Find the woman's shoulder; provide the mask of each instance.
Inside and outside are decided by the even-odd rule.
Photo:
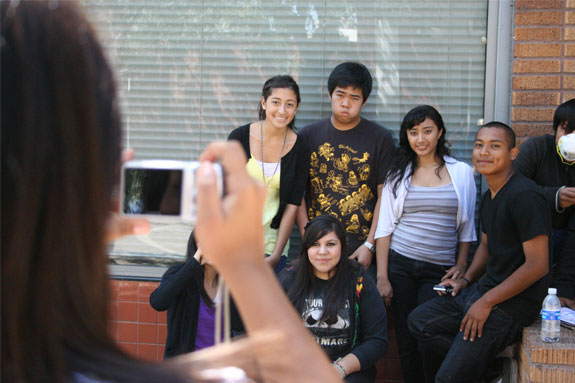
[[[294,143],[294,148],[297,148],[298,151],[307,150],[308,148],[308,144],[304,137],[299,133],[297,132],[293,132],[296,136],[295,145]]]
[[[289,135],[287,144],[286,154],[281,158],[284,160],[300,160],[304,158],[305,153],[309,151],[309,147],[302,135],[292,130],[288,130]],[[291,147],[288,147],[289,141],[291,141]]]
[[[188,261],[187,259],[186,262],[182,262],[171,265],[165,272],[164,275],[170,275],[176,273],[184,267]]]
[[[444,156],[444,160],[447,166],[462,172],[472,172],[472,169],[470,165],[463,161],[462,161],[450,156]]]
[[[228,139],[237,139],[247,134],[249,137],[249,134],[251,123],[250,123],[243,125],[232,130],[228,137]]]

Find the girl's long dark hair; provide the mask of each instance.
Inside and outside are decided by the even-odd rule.
[[[301,100],[299,87],[297,83],[291,76],[287,75],[279,75],[271,78],[266,81],[262,89],[262,96],[265,101],[270,96],[274,89],[290,89],[296,94],[297,102],[298,107],[301,101]],[[266,112],[263,108],[260,101],[259,103],[258,114],[260,120],[266,120]],[[296,119],[294,115],[294,118],[288,125],[289,128],[293,130],[295,126],[295,121]]]
[[[199,288],[201,297],[208,306],[212,308],[216,305],[215,304],[206,291],[204,285],[204,274],[205,266],[201,265],[202,272],[195,275],[195,283]],[[189,238],[187,247],[186,258],[187,259],[194,256],[198,249],[197,243],[195,239],[194,231],[192,231]],[[193,291],[196,287],[190,284],[189,283],[186,292],[190,296],[194,296],[194,291]],[[219,278],[219,276],[216,277]]]
[[[108,327],[109,287],[105,238],[106,223],[110,216],[112,193],[119,179],[121,140],[121,121],[117,105],[114,77],[94,32],[75,2],[24,1],[18,2],[1,1],[1,127],[1,206],[3,222],[1,226],[1,253],[2,382],[76,382],[75,373],[105,381],[175,381],[173,374],[158,367],[131,359],[121,351],[110,336]]]
[[[307,225],[302,241],[302,247],[295,271],[294,280],[287,293],[290,300],[299,312],[305,310],[306,299],[313,296],[314,269],[308,258],[307,251],[313,244],[328,233],[334,232],[341,243],[341,254],[340,261],[336,266],[335,273],[328,281],[325,291],[323,313],[321,320],[329,324],[336,323],[339,310],[344,307],[355,287],[357,281],[358,265],[345,256],[347,243],[345,230],[341,223],[333,217],[328,215],[324,215],[313,218]]]
[[[410,110],[405,116],[402,122],[399,134],[399,146],[384,179],[384,183],[394,182],[393,191],[395,196],[400,182],[406,177],[406,170],[410,168],[408,176],[412,176],[418,165],[418,159],[417,155],[410,146],[407,134],[413,127],[420,124],[427,118],[431,119],[442,133],[438,141],[435,154],[440,162],[440,166],[435,170],[438,176],[441,169],[445,164],[444,155],[450,155],[449,143],[446,140],[446,129],[441,115],[434,107],[427,105],[421,105]]]

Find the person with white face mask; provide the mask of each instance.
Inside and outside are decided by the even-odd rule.
[[[556,287],[558,291],[558,295],[563,306],[575,308],[575,132],[575,99],[571,99],[558,107],[555,111],[553,125],[554,135],[546,134],[528,139],[525,143],[521,145],[519,154],[514,163],[515,169],[534,181],[542,187],[547,198],[552,215],[553,233],[553,253],[552,257],[553,273],[551,286]]]

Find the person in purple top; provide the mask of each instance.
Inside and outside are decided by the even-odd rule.
[[[168,311],[167,326],[168,330],[164,357],[167,358],[213,346],[215,342],[214,336],[216,307],[218,300],[217,294],[218,276],[216,269],[202,257],[202,253],[194,238],[194,232],[192,232],[188,241],[187,258],[185,263],[177,264],[170,267],[163,276],[160,285],[150,296],[150,304],[157,311]],[[232,302],[232,328],[234,332],[239,333],[243,332],[243,326]]]

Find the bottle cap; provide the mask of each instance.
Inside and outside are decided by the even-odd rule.
[[[548,288],[548,294],[555,295],[557,294],[557,289],[555,288]]]

